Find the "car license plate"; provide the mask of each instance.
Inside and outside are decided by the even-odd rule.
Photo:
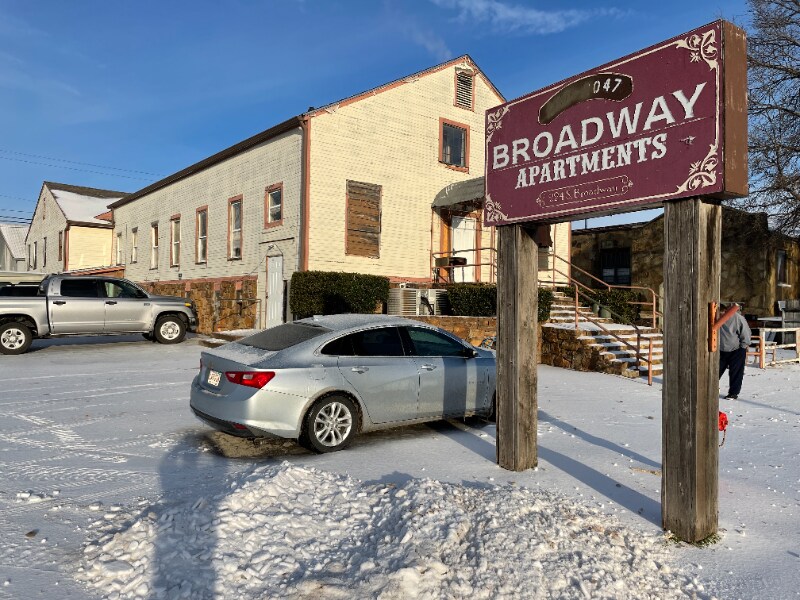
[[[221,377],[221,373],[213,370],[209,370],[207,381],[209,385],[218,386],[220,382]]]

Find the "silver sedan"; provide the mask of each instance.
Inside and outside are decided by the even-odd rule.
[[[202,354],[200,370],[192,385],[190,406],[197,417],[220,431],[243,437],[276,437],[297,439],[314,452],[331,452],[345,447],[357,433],[415,423],[473,415],[493,416],[496,374],[494,351],[473,347],[444,330],[402,318],[379,315],[334,315],[316,317],[283,324]]]

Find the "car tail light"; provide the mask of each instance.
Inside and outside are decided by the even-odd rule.
[[[262,388],[275,376],[275,372],[226,372],[225,374],[228,380],[233,383],[255,388]]]

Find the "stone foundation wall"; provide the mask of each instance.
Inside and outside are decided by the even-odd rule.
[[[540,363],[557,367],[581,371],[589,371],[622,375],[635,378],[635,372],[627,369],[624,363],[614,363],[600,353],[600,349],[590,346],[590,341],[578,339],[583,332],[564,328],[544,325],[541,329],[541,354]]]
[[[195,302],[198,314],[198,332],[206,334],[218,331],[249,329],[256,327],[260,304],[253,300],[257,293],[257,279],[253,277],[218,280],[202,279],[162,282],[140,282],[139,284],[150,293],[161,295],[169,295],[189,298]]]

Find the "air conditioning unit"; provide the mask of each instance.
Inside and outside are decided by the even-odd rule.
[[[416,316],[439,315],[447,312],[447,301],[446,290],[434,289],[392,288],[389,293],[387,313],[391,315],[404,316]]]

